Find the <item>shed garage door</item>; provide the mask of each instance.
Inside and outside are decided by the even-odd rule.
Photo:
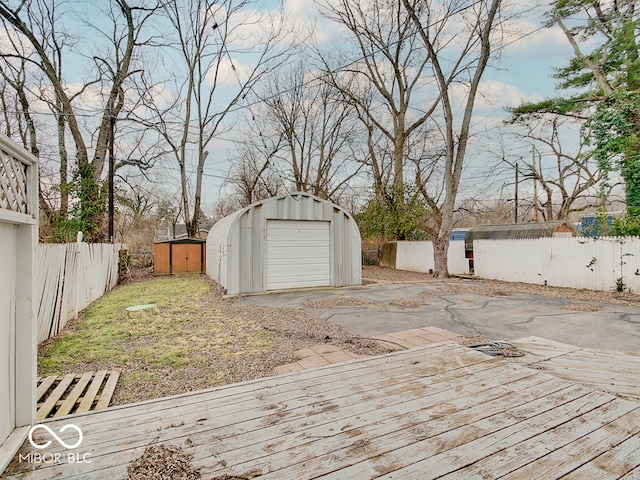
[[[299,221],[267,220],[266,270],[266,289],[270,290],[331,285],[330,264],[330,222],[322,221]]]

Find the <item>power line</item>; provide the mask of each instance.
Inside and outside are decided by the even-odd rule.
[[[374,51],[363,55],[340,66],[330,70],[330,74],[335,74],[347,69],[357,63],[367,59],[383,51],[382,47]],[[246,102],[246,105],[238,105],[227,112],[232,113],[263,103],[276,97],[277,93],[270,97],[260,98],[252,102]],[[509,46],[522,40],[532,35],[545,28],[545,26],[541,26],[498,47],[495,51],[502,51]],[[322,80],[322,76],[317,76],[279,93],[282,94],[297,88],[303,87]],[[478,0],[471,4],[460,8],[449,15],[451,16],[457,15],[482,3],[482,0]],[[95,114],[88,110],[81,108],[77,108],[75,115],[81,117],[94,118]],[[229,58],[232,69],[235,74],[241,89],[245,87],[240,80],[239,76],[228,50],[226,50],[226,54]],[[216,136],[215,140],[226,141],[235,144],[250,144],[246,142],[236,139]],[[229,176],[225,176],[206,173],[203,173],[203,176],[225,180],[228,180]],[[385,46],[388,47],[396,45],[405,40],[401,40]],[[433,22],[425,28],[429,28],[440,22]],[[53,111],[44,115],[56,115]],[[176,120],[175,124],[185,124]],[[85,111],[86,113],[77,113],[78,109],[81,112]],[[198,173],[192,170],[191,174]],[[414,31],[413,36],[418,34]],[[474,178],[483,178],[481,177],[471,177]],[[244,100],[246,95],[242,96]],[[497,126],[491,129],[497,129]]]
[[[252,102],[229,109],[227,113],[232,113],[249,108],[275,98],[280,94],[289,92],[298,88],[305,87],[317,81],[322,81],[323,76],[316,76],[302,82],[271,96],[260,98]],[[34,112],[34,115],[43,116],[74,116],[84,118],[95,118],[96,114],[104,112],[104,110],[90,110],[74,107],[74,113]],[[383,51],[383,46],[369,53],[363,55],[331,70],[327,73],[335,74],[347,69],[357,63],[367,59]],[[513,44],[547,27],[543,25],[495,49],[500,51]],[[449,13],[448,16],[453,17],[480,4],[485,0],[477,0],[472,3],[462,7]],[[238,73],[230,54],[223,42],[223,49],[229,59],[232,68],[241,89],[245,87],[240,80]],[[408,37],[385,45],[386,48],[392,47],[412,38]],[[430,23],[423,28],[427,29],[430,28],[443,21],[441,19]],[[185,121],[177,122],[170,122],[179,125],[184,125]],[[414,37],[419,34],[416,30],[411,36]],[[88,113],[75,113],[79,110]],[[11,113],[17,114],[22,112],[12,111]],[[246,99],[246,94],[240,98]],[[188,120],[189,123],[198,120]],[[218,28],[214,28],[221,35]],[[252,87],[247,88],[251,91]]]

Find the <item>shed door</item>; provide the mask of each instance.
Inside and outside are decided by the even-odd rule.
[[[196,244],[175,244],[171,245],[172,251],[172,273],[202,273],[204,246],[198,243]]]
[[[270,290],[331,285],[330,264],[331,257],[330,250],[330,222],[320,221],[299,221],[267,220],[266,275],[266,289]]]
[[[200,266],[199,251],[198,254],[198,258],[194,258],[192,251],[193,245],[187,244],[171,244],[172,254],[172,273],[186,273],[194,271],[193,269],[194,265],[198,265],[196,271],[200,271]]]
[[[0,384],[0,445],[8,437],[15,427],[15,331],[15,290],[17,245],[16,244],[16,226],[0,222],[0,242],[5,252],[5,267],[0,278]]]

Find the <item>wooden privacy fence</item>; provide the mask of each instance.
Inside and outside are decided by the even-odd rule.
[[[482,278],[565,287],[599,290],[629,290],[640,293],[640,237],[602,237],[598,238],[576,237],[574,238],[548,238],[509,240],[477,240],[473,241],[475,269],[475,275]]]
[[[79,242],[71,244],[39,244],[36,251],[37,255],[36,266],[37,271],[38,317],[38,343],[55,335],[81,310],[113,288],[118,283],[119,259],[119,250],[126,247],[121,244],[90,244]]]

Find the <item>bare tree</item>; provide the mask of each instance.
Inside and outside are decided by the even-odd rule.
[[[262,105],[256,113],[262,126],[263,136],[259,138],[264,142],[264,134],[279,141],[273,150],[271,162],[282,177],[291,183],[297,191],[308,191],[319,197],[337,201],[349,182],[360,173],[362,165],[353,160],[353,145],[357,135],[357,120],[353,109],[343,103],[340,94],[314,72],[310,72],[304,62],[299,62],[290,70],[274,75],[261,91]],[[308,79],[314,73],[313,80]]]
[[[126,176],[121,180],[116,196],[118,208],[116,219],[118,224],[119,241],[126,243],[131,251],[138,253],[142,250],[149,248],[155,240],[156,226],[156,219],[153,213],[157,206],[160,199],[155,190],[156,185],[146,182],[141,182],[137,179]]]
[[[354,108],[365,129],[368,141],[367,154],[376,191],[376,196],[392,203],[404,204],[404,171],[409,137],[432,115],[433,107],[423,112],[415,107],[422,106],[417,97],[416,91],[424,80],[423,74],[428,62],[428,57],[420,43],[416,25],[405,13],[400,3],[392,0],[339,0],[335,2],[322,2],[320,6],[325,16],[345,27],[353,42],[359,61],[335,68],[324,54],[324,60],[328,78],[332,86],[340,92],[345,102]],[[349,54],[353,59],[352,50]]]
[[[39,152],[35,122],[31,112],[31,103],[28,98],[28,91],[26,87],[27,71],[25,58],[19,58],[14,61],[3,61],[0,65],[0,75],[2,79],[1,90],[3,113],[4,133],[10,137],[19,137],[24,148],[30,151],[34,156],[39,157]]]
[[[500,197],[488,200],[476,198],[468,198],[460,200],[458,207],[456,209],[456,227],[472,227],[477,225],[498,224],[504,224],[513,223],[515,214],[513,199],[505,197],[504,192]]]
[[[179,200],[180,196],[179,192],[170,192],[165,189],[161,189],[160,192],[162,196],[155,209],[155,217],[157,222],[163,229],[168,227],[170,238],[175,238],[176,226],[182,216],[181,203]]]
[[[284,193],[284,182],[282,178],[272,167],[273,157],[278,147],[270,148],[265,144],[246,143],[239,151],[236,157],[232,159],[233,168],[227,181],[238,197],[238,205],[242,207],[247,206],[257,201]]]
[[[517,167],[520,181],[536,182],[540,186],[542,199],[538,207],[536,198],[535,205],[544,220],[570,220],[571,214],[601,207],[617,184],[608,182],[607,173],[600,166],[584,136],[580,135],[577,131],[580,127],[575,121],[560,115],[551,113],[532,116],[516,121],[521,130],[516,135],[531,147],[531,155],[518,158],[517,162],[505,156],[501,159],[513,172]],[[579,139],[579,145],[567,148],[563,143],[574,143],[575,138]],[[571,123],[574,131],[573,136],[566,126],[567,121]]]
[[[48,87],[52,93],[47,98],[56,116],[60,161],[61,186],[66,185],[67,163],[66,133],[68,132],[74,144],[74,155],[77,162],[78,197],[80,207],[76,226],[84,230],[85,238],[92,240],[103,240],[101,221],[104,209],[101,186],[113,122],[123,109],[125,102],[125,84],[133,74],[134,51],[147,42],[141,37],[146,22],[156,11],[158,5],[141,0],[139,5],[132,5],[126,0],[112,0],[107,3],[101,3],[101,21],[85,18],[87,28],[93,28],[101,38],[108,41],[98,43],[108,46],[103,53],[97,52],[89,59],[94,65],[95,79],[84,82],[80,88],[70,85],[63,74],[64,55],[77,40],[64,30],[64,18],[73,14],[70,3],[63,0],[32,0],[14,5],[8,1],[0,1],[0,14],[7,36],[13,39],[13,44],[23,47],[2,54],[5,59],[18,59],[41,71],[48,84],[39,89],[44,99]],[[99,120],[96,133],[86,129],[75,109],[76,101],[93,86],[100,87],[104,103],[96,116]],[[82,49],[86,57],[87,43],[86,39]],[[62,200],[61,213],[66,208]],[[99,10],[91,10],[94,15]]]
[[[448,277],[447,256],[450,234],[453,227],[455,205],[470,135],[474,107],[481,79],[490,58],[492,50],[492,32],[496,32],[501,0],[480,0],[467,5],[455,0],[441,2],[431,1],[402,0],[402,4],[421,38],[438,90],[437,99],[426,108],[432,114],[438,107],[442,113],[440,129],[442,135],[443,153],[439,162],[432,164],[442,172],[442,189],[436,197],[425,188],[425,183],[418,178],[418,185],[433,212],[432,222],[429,228],[434,246],[435,276]],[[463,105],[462,111],[456,108],[457,103]]]
[[[28,150],[36,157],[41,157],[35,118],[32,111],[28,81],[33,79],[34,69],[27,71],[27,61],[28,55],[25,51],[25,47],[20,43],[20,38],[14,35],[7,35],[4,40],[11,46],[7,50],[14,53],[0,55],[0,75],[2,79],[2,87],[1,91],[4,133],[9,137],[20,141],[23,147]],[[45,169],[41,160],[39,164],[40,169],[39,210],[42,223],[40,231],[41,238],[48,236],[49,227],[53,222],[57,213],[54,202],[49,200],[51,188],[45,185],[47,176],[43,175]],[[68,198],[60,195],[60,211],[66,211],[68,203]],[[52,188],[58,192],[67,192],[60,174],[61,181]],[[65,179],[66,183],[66,164],[64,164]],[[59,171],[63,171],[62,160]]]
[[[214,139],[228,128],[234,117],[234,113],[259,80],[276,68],[290,52],[282,42],[286,39],[282,18],[272,18],[253,9],[251,0],[224,0],[216,3],[203,0],[173,0],[165,3],[164,9],[172,30],[169,34],[173,51],[179,59],[175,69],[186,72],[185,76],[176,78],[176,97],[170,106],[159,105],[154,101],[146,106],[156,113],[154,120],[140,119],[147,125],[152,126],[162,135],[171,155],[179,167],[182,209],[189,236],[196,236],[200,216],[203,178],[205,167]],[[191,165],[195,165],[195,186],[190,183]],[[253,63],[241,63],[245,59]]]

